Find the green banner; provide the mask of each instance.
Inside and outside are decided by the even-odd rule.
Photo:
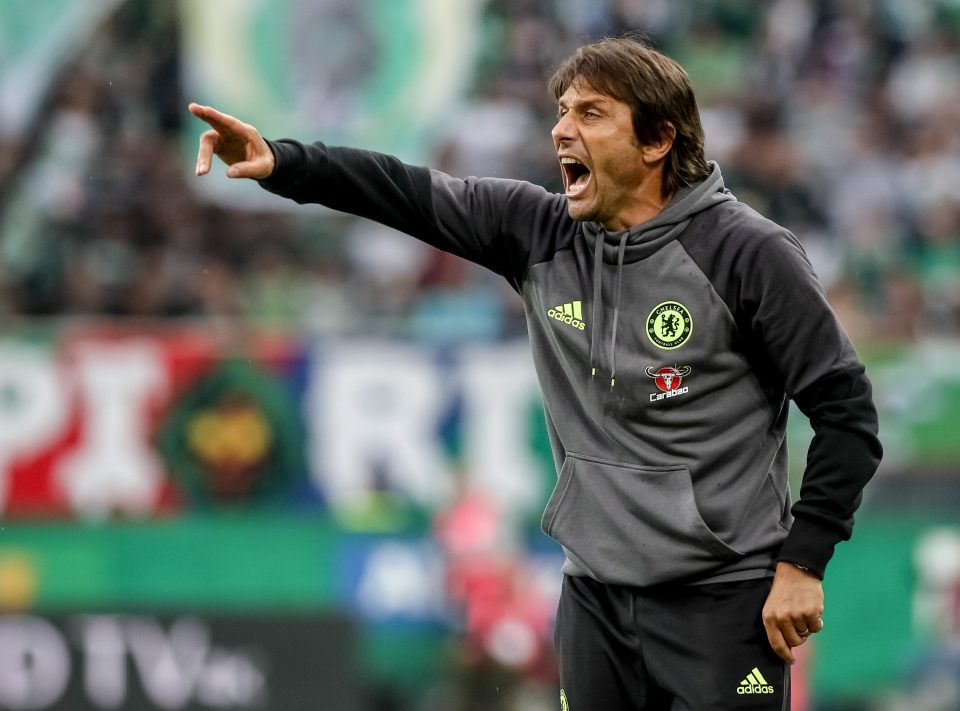
[[[414,598],[394,599],[391,615],[378,623],[361,604],[376,580],[392,579],[374,570],[379,551],[404,551],[399,560],[422,559],[427,572],[435,554],[425,524],[416,522],[387,537],[347,533],[328,517],[282,515],[196,517],[149,524],[132,523],[89,526],[40,524],[5,525],[0,543],[0,605],[7,609],[31,609],[45,614],[84,611],[216,610],[241,613],[298,610],[351,609],[368,621],[362,649],[368,670],[374,675],[409,681],[411,674],[437,671],[443,636],[438,633],[443,609],[427,610],[440,581],[431,580],[407,590]],[[811,640],[810,668],[813,694],[820,699],[869,698],[907,687],[918,659],[934,658],[948,648],[950,635],[960,632],[960,611],[938,610],[937,601],[957,592],[938,571],[960,556],[960,529],[951,513],[906,517],[899,513],[874,511],[860,517],[853,540],[839,546],[825,583],[825,630]],[[423,647],[423,655],[413,659],[389,650],[404,648],[381,643],[388,638]],[[547,559],[559,582],[559,559]],[[394,576],[394,594],[400,580]]]
[[[360,146],[399,155],[411,162],[422,162],[429,133],[436,130],[471,84],[480,42],[479,19],[483,4],[480,0],[416,0],[327,0],[323,3],[304,0],[181,0],[180,7],[184,31],[185,90],[189,100],[213,106],[256,126],[264,135]],[[263,203],[263,196],[224,181],[206,181],[201,189],[214,191],[215,196]],[[192,121],[185,151],[193,155],[203,124]]]

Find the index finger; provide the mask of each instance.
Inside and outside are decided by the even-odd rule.
[[[795,658],[789,645],[782,632],[778,627],[774,626],[765,625],[769,643],[777,655],[786,662],[791,665],[795,663]]]
[[[206,122],[212,127],[222,132],[236,133],[241,131],[244,125],[240,120],[230,115],[218,111],[212,107],[206,106],[191,102],[188,107],[189,111],[198,118]]]

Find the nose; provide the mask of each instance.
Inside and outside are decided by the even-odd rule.
[[[568,111],[560,116],[557,121],[551,132],[552,137],[555,145],[559,145],[563,142],[569,141],[573,139],[574,123],[571,118],[571,112]]]

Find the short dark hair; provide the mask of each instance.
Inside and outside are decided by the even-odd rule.
[[[549,88],[557,100],[576,82],[580,82],[603,94],[626,103],[631,109],[635,136],[641,145],[653,144],[663,136],[668,122],[677,130],[673,145],[664,166],[664,194],[670,194],[680,187],[702,181],[710,172],[704,156],[704,134],[692,86],[686,72],[677,62],[649,46],[643,39],[635,36],[607,38],[580,48],[560,65],[549,81]]]

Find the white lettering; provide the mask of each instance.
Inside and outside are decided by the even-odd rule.
[[[55,472],[75,509],[83,515],[103,516],[117,510],[139,513],[149,512],[164,475],[163,467],[150,443],[147,405],[152,401],[165,396],[167,386],[166,373],[156,343],[145,340],[128,340],[115,343],[85,343],[74,349],[76,381],[84,407],[84,437],[78,448],[58,462]]]
[[[442,444],[436,434],[447,395],[442,387],[437,369],[431,362],[432,350],[389,344],[367,344],[332,349],[315,359],[308,400],[310,411],[307,419],[313,429],[310,439],[312,471],[318,485],[334,506],[365,501],[371,492],[385,485],[406,495],[421,505],[435,507],[448,501],[452,492]]]
[[[464,435],[468,475],[494,501],[510,512],[531,513],[541,507],[540,495],[545,481],[553,477],[552,469],[547,471],[532,457],[531,438],[531,419],[532,407],[540,397],[528,347],[523,344],[510,347],[503,346],[467,348],[462,353],[462,367],[460,378],[464,396]]]
[[[66,689],[70,673],[70,662],[66,643],[59,631],[47,621],[33,616],[14,616],[0,619],[0,708],[16,711],[31,711],[51,706],[59,700]]]
[[[4,342],[0,347],[0,512],[4,511],[7,499],[9,467],[17,456],[37,451],[61,434],[67,419],[67,403],[50,349]]]
[[[243,707],[262,706],[266,696],[266,686],[264,672],[250,659],[240,654],[214,648],[210,651],[204,673],[199,680],[195,696],[200,703],[216,708],[239,706]]]
[[[686,386],[674,390],[657,393],[651,393],[649,397],[649,402],[654,402],[688,393],[689,388]]]
[[[85,654],[83,675],[85,688],[92,702],[101,709],[114,709],[120,707],[126,698],[127,688],[125,662],[125,642],[122,628],[118,617],[110,615],[97,615],[81,618],[79,631],[81,648]]]
[[[190,699],[202,672],[209,649],[209,631],[204,623],[194,619],[182,618],[173,623],[168,636],[157,622],[146,618],[133,618],[125,625],[131,657],[138,671],[146,694],[155,703],[164,708],[175,709],[184,706]]]
[[[182,708],[194,701],[216,708],[255,707],[266,698],[266,678],[264,672],[249,654],[216,647],[211,644],[209,625],[202,620],[186,617],[175,620],[167,631],[155,618],[143,616],[90,615],[79,618],[77,627],[84,668],[84,688],[93,705],[102,709],[121,709],[128,700],[128,653],[133,671],[140,679],[143,692],[152,705],[168,709]]]

